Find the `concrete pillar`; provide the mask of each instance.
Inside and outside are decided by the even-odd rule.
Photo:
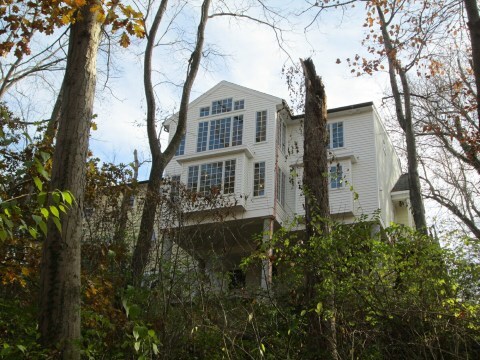
[[[269,249],[267,253],[267,258],[262,261],[261,278],[261,288],[264,290],[269,290],[272,280],[272,264],[270,258],[272,255],[272,249]],[[263,243],[269,242],[272,238],[273,234],[273,228],[274,222],[273,218],[266,218],[263,222]]]

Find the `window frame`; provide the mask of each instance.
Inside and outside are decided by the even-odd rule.
[[[231,96],[230,98],[226,98],[218,100],[212,101],[211,115],[216,115],[231,112],[233,108],[233,99]]]
[[[329,173],[330,179],[330,183],[329,185],[330,189],[335,190],[344,188],[345,178],[344,180],[343,170],[343,166],[339,163],[335,164],[337,165],[331,165],[330,168]]]
[[[184,155],[185,151],[186,139],[186,134],[183,134],[179,144],[177,148],[174,156],[179,156]]]
[[[337,121],[339,122],[334,122],[327,124],[328,140],[327,148],[330,149],[340,149],[345,147],[345,129],[344,122],[342,121]],[[335,142],[333,137],[339,138],[338,134],[338,130],[339,126],[341,129],[341,138],[339,142],[338,138]],[[336,130],[334,132],[334,125],[336,126]],[[337,146],[334,146],[336,142]],[[340,142],[340,145],[337,144]]]
[[[260,161],[262,162],[258,162],[254,163],[253,189],[253,195],[254,197],[258,197],[265,196],[266,192],[265,188],[266,182],[266,165],[265,161]]]
[[[210,106],[206,106],[204,107],[200,107],[199,116],[201,117],[205,117],[210,115]]]
[[[267,132],[268,114],[267,110],[256,111],[255,122],[255,143],[259,143],[268,141],[267,140]]]
[[[245,100],[243,99],[239,100],[234,101],[233,109],[234,111],[243,110],[245,109]]]
[[[235,193],[236,173],[236,159],[228,159],[230,160],[217,161],[188,166],[188,170],[187,189],[204,195],[211,193],[213,189],[218,188],[218,192],[226,195]]]

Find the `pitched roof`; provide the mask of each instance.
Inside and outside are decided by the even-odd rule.
[[[409,182],[409,178],[408,173],[405,173],[401,175],[392,189],[391,192],[408,191],[410,187]]]

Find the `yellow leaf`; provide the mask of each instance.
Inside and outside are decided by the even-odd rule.
[[[28,268],[24,267],[21,268],[21,272],[24,276],[28,276],[30,272],[30,270]]]
[[[121,37],[120,41],[120,45],[125,48],[129,46],[130,44],[130,40],[127,34],[124,32]]]

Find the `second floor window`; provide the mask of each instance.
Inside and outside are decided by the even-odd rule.
[[[285,206],[286,188],[286,175],[283,171],[279,169],[277,172],[276,187],[276,197],[278,202],[283,206]]]
[[[234,193],[235,187],[235,170],[236,160],[229,160],[224,162],[216,162],[190,166],[188,170],[187,188],[193,191],[197,191],[205,195],[211,192],[219,192],[223,189],[223,194],[229,194]]]
[[[208,145],[208,150],[211,150],[225,148],[231,146],[237,146],[242,145],[243,129],[243,115],[233,116],[233,123],[232,118],[228,118],[212,120],[209,122],[200,122],[198,127],[197,148],[197,152],[207,151],[207,143]]]
[[[278,124],[277,135],[277,145],[285,155],[286,152],[286,126],[284,122],[280,120],[279,120]]]
[[[333,190],[334,189],[342,188],[343,184],[343,173],[342,166],[339,164],[330,167],[330,186]]]
[[[261,196],[265,195],[265,162],[254,163],[254,183],[253,196]]]
[[[258,111],[256,114],[256,129],[255,142],[262,142],[266,140],[267,119],[267,111]]]
[[[178,145],[177,149],[175,153],[175,156],[184,155],[185,149],[185,134],[184,134],[181,139],[179,146]]]
[[[328,148],[332,149],[345,147],[344,146],[344,131],[343,122],[335,122],[337,123],[332,123],[327,125],[327,130],[329,134],[328,140],[329,138]]]

